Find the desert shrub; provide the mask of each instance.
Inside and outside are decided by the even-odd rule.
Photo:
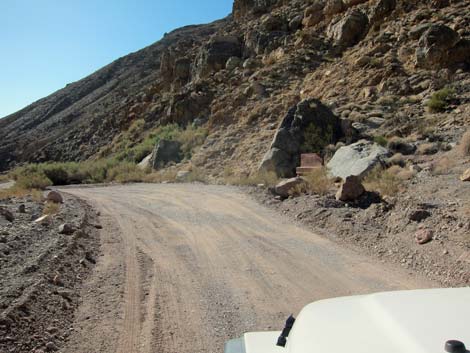
[[[465,157],[470,156],[470,131],[466,131],[468,132],[465,132],[461,139],[459,143],[459,149],[462,156]]]
[[[433,93],[431,97],[427,103],[427,107],[433,112],[438,112],[443,111],[447,108],[449,99],[452,98],[455,93],[455,90],[449,87],[446,87],[442,89]]]
[[[387,170],[377,167],[372,170],[363,180],[363,184],[367,191],[372,191],[377,192],[383,196],[393,196],[400,192],[402,188],[403,182],[395,173],[394,171]]]
[[[200,127],[196,127],[189,125],[186,129],[180,132],[176,139],[182,144],[182,151],[185,158],[190,159],[192,155],[196,148],[202,145],[205,141],[207,137],[208,133],[207,129]]]
[[[120,183],[139,182],[144,181],[145,172],[137,167],[134,163],[126,162],[128,163],[121,163],[116,165],[112,167],[107,171],[107,175],[106,179],[108,182],[115,181]]]
[[[329,177],[325,168],[316,168],[312,171],[304,176],[303,179],[306,181],[305,186],[305,191],[311,193],[322,195],[328,194],[331,189],[333,185],[333,181]]]
[[[45,164],[42,169],[46,177],[51,181],[53,185],[64,185],[69,184],[69,171],[72,167],[72,165],[60,164]]]
[[[375,136],[374,137],[374,142],[380,145],[381,146],[386,147],[388,143],[388,139],[383,136],[379,135]]]
[[[42,174],[28,174],[30,175],[19,176],[16,180],[16,186],[20,189],[28,190],[37,189],[44,189],[49,186],[53,185],[52,181]]]
[[[115,154],[115,158],[120,161],[125,161],[137,163],[141,161],[152,152],[156,144],[161,140],[172,140],[181,142],[184,157],[190,159],[195,149],[199,146],[203,144],[209,132],[205,128],[188,125],[185,129],[181,129],[177,124],[170,124],[168,125],[160,126],[151,131],[144,139],[143,141],[136,145],[134,145],[128,140],[119,143],[118,152]]]

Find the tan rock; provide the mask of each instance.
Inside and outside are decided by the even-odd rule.
[[[347,177],[341,185],[336,195],[336,199],[340,201],[353,201],[360,197],[365,191],[365,189],[361,182],[359,177],[353,175]]]
[[[288,197],[290,196],[290,192],[296,187],[306,182],[302,179],[303,178],[297,177],[295,178],[288,179],[282,181],[275,186],[275,193],[280,196],[283,197]]]
[[[415,238],[417,243],[421,245],[427,243],[431,241],[433,237],[433,231],[425,228],[420,228],[415,234]]]
[[[460,177],[461,181],[470,181],[470,169],[467,169]]]

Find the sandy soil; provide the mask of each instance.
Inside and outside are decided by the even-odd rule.
[[[101,236],[103,255],[99,260],[94,274],[82,293],[83,302],[78,312],[72,335],[64,352],[172,352],[176,353],[197,352],[223,352],[223,341],[253,330],[280,330],[287,315],[299,311],[305,304],[323,298],[386,290],[431,287],[435,284],[412,274],[403,268],[392,267],[342,248],[330,241],[297,226],[233,188],[203,185],[140,185],[82,188],[68,188],[63,190],[89,201],[100,211],[103,229]]]

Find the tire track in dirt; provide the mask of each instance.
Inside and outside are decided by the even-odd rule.
[[[115,352],[166,353],[223,352],[223,341],[251,330],[280,329],[286,316],[297,311],[311,301],[333,296],[366,293],[381,290],[430,287],[434,284],[412,276],[402,269],[392,268],[351,252],[327,240],[289,223],[277,215],[259,205],[233,188],[199,185],[139,185],[87,188],[71,188],[67,191],[94,203],[107,218],[112,218],[123,240],[126,268],[124,297],[121,305],[124,309],[124,315],[120,320],[120,333]],[[139,253],[146,257],[146,261],[139,261]]]

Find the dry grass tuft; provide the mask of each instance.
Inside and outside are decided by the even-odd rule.
[[[23,188],[17,185],[15,185],[7,189],[0,189],[0,200],[4,200],[10,198],[21,198],[29,196],[31,196],[32,200],[38,202],[42,202],[43,200],[43,196],[42,191],[35,189],[29,189]]]
[[[446,156],[444,156],[436,160],[432,165],[432,174],[437,175],[445,175],[451,173],[453,168],[456,164],[457,163],[455,159],[452,159]]]
[[[404,168],[398,165],[395,165],[387,169],[387,172],[399,179],[404,181],[407,180],[411,180],[416,174],[416,172],[409,169]]]
[[[392,166],[398,166],[403,167],[407,164],[406,163],[404,156],[400,153],[397,153],[395,154],[387,160],[388,164]]]
[[[323,168],[317,168],[303,177],[306,182],[305,184],[306,192],[321,195],[327,195],[334,185],[333,181],[329,178],[327,173],[326,168],[322,167]]]
[[[250,186],[263,185],[267,187],[273,187],[279,183],[279,179],[277,175],[273,172],[257,172],[248,176],[239,176],[233,175],[229,169],[224,169],[224,179],[227,184],[232,185]]]
[[[172,168],[171,169],[167,169],[151,173],[144,176],[143,181],[149,183],[156,183],[171,182],[175,182],[176,180],[177,173],[176,169]]]
[[[43,215],[54,215],[58,214],[60,210],[60,206],[58,203],[52,202],[46,202],[44,207],[43,210]]]
[[[383,196],[393,196],[402,191],[403,187],[403,180],[397,175],[400,171],[396,169],[398,168],[403,169],[398,166],[385,170],[379,167],[373,169],[366,177],[363,182],[364,187],[369,191],[379,192],[378,193]]]

